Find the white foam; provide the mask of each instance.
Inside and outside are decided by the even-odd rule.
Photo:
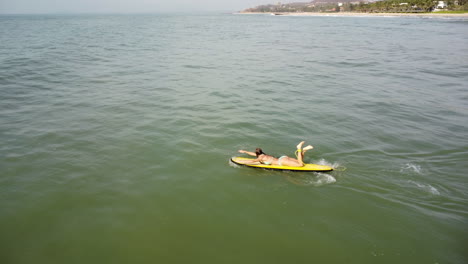
[[[328,174],[320,173],[317,174],[316,186],[318,186],[326,184],[330,184],[336,182],[336,179],[332,176]]]
[[[326,165],[332,167],[333,169],[337,169],[340,165],[338,162],[332,163],[329,162],[324,159],[320,159],[317,163],[319,165]]]
[[[336,182],[336,179],[332,176],[328,174],[324,173],[304,174],[298,174],[294,173],[286,176],[286,179],[291,182],[297,185],[304,186],[316,186],[316,187]]]
[[[399,171],[403,173],[404,172],[411,171],[409,172],[414,172],[418,174],[422,174],[421,166],[410,163],[408,163]]]
[[[240,168],[241,166],[237,164],[236,164],[233,162],[232,162],[231,158],[229,161],[229,165],[232,167],[236,168]],[[234,157],[235,156],[231,157],[234,158]]]
[[[421,189],[422,190],[430,193],[434,195],[440,195],[440,192],[434,187],[429,184],[424,184],[420,183],[410,180],[408,182],[417,186],[417,188]]]

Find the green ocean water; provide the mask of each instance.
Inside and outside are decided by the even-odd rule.
[[[42,15],[0,16],[0,263],[405,263],[468,263],[468,258],[468,138],[468,20],[461,18],[348,17],[296,17],[219,14],[156,14],[152,15]],[[240,149],[254,150],[258,146],[271,155],[293,155],[297,143],[302,140],[315,147],[305,158],[305,162],[331,165],[338,169],[330,173],[303,173],[266,171],[235,166],[228,161]]]

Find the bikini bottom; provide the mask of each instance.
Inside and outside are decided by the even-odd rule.
[[[281,156],[278,160],[278,164],[281,166],[283,166],[281,161],[282,159],[288,157],[286,156]]]

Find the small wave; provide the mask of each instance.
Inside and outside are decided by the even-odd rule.
[[[318,173],[317,176],[316,186],[318,186],[326,184],[330,184],[336,182],[336,179],[332,176],[328,174],[322,173]]]
[[[334,183],[336,182],[336,179],[332,176],[328,174],[324,173],[316,173],[312,174],[307,174],[299,175],[295,174],[287,176],[287,180],[297,185],[304,186],[316,186],[316,187]]]
[[[324,159],[320,159],[316,164],[320,165],[324,165],[332,167],[334,170],[341,171],[345,170],[346,168],[339,163],[337,162],[332,163],[327,161]]]
[[[440,192],[434,187],[429,184],[424,184],[409,180],[408,182],[414,185],[418,188],[422,190],[430,193],[434,195],[440,195]]]
[[[422,174],[421,166],[414,164],[410,163],[406,163],[404,167],[401,168],[400,172],[402,173],[409,172],[413,172],[418,174]]]
[[[240,168],[241,166],[237,164],[234,163],[234,161],[233,163],[231,159],[235,157],[234,156],[230,159],[229,160],[229,165],[232,167],[236,168]]]

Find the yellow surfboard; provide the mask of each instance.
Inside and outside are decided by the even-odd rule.
[[[295,167],[287,166],[273,165],[257,164],[259,165],[250,164],[246,164],[244,163],[254,159],[250,158],[238,157],[234,157],[230,159],[232,160],[231,161],[236,164],[250,167],[266,169],[275,170],[301,171],[306,172],[326,172],[331,171],[334,169],[331,167],[326,165],[310,164],[306,164],[302,167]]]

